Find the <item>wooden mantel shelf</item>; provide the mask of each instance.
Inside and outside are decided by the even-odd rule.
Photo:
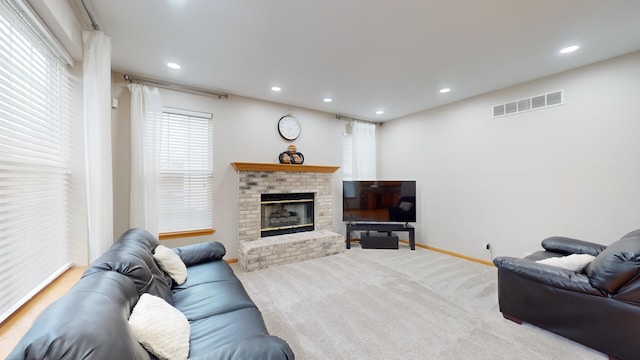
[[[296,172],[309,173],[307,172],[316,173],[332,173],[338,170],[339,166],[329,166],[307,165],[286,164],[264,163],[231,162],[231,164],[237,171],[254,172]]]

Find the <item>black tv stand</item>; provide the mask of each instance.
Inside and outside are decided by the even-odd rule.
[[[409,232],[409,244],[411,250],[415,250],[415,235],[414,228],[410,225],[408,223],[404,224],[400,223],[352,223],[350,222],[346,224],[346,248],[350,250],[351,240],[351,232],[360,230],[367,231],[372,231],[387,232],[390,236],[391,232],[405,231]]]

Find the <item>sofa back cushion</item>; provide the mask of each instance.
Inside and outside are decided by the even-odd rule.
[[[139,295],[147,293],[160,297],[172,305],[171,286],[173,282],[170,276],[160,269],[153,257],[153,250],[160,244],[158,240],[146,230],[140,229],[130,229],[121,236],[106,252],[93,262],[85,272],[83,276],[102,271],[116,271],[128,277],[134,282]]]
[[[604,250],[586,267],[585,271],[590,280],[591,285],[610,294],[614,294],[623,286],[633,279],[638,276],[640,269],[640,229],[629,233],[619,240],[611,244]]]

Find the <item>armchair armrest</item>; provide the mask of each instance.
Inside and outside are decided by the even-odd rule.
[[[544,264],[537,263],[533,260],[508,257],[497,257],[493,261],[500,271],[508,271],[533,281],[552,287],[565,290],[583,293],[598,296],[603,296],[602,292],[590,285],[589,278],[584,274],[575,272],[565,269]]]
[[[606,248],[605,245],[559,236],[555,236],[544,239],[541,244],[545,250],[566,255],[573,254],[587,254],[596,256]]]
[[[224,245],[216,241],[211,242],[194,244],[175,248],[173,250],[182,260],[186,266],[195,265],[204,262],[221,260],[227,252]]]

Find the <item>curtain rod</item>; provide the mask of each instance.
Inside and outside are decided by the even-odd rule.
[[[100,27],[99,26],[95,21],[95,19],[91,11],[86,3],[86,0],[81,0],[81,2],[86,13],[90,21],[92,29],[97,31],[101,31]]]
[[[151,85],[162,88],[195,94],[201,95],[214,96],[220,98],[228,99],[229,95],[226,93],[217,92],[205,89],[187,85],[167,82],[145,78],[135,76],[127,74],[124,74],[124,79],[129,82],[136,82]]]
[[[339,120],[354,121],[368,123],[376,125],[383,125],[383,122],[377,122],[368,120],[364,120],[351,117],[338,114],[337,115],[336,113],[335,118]]]

